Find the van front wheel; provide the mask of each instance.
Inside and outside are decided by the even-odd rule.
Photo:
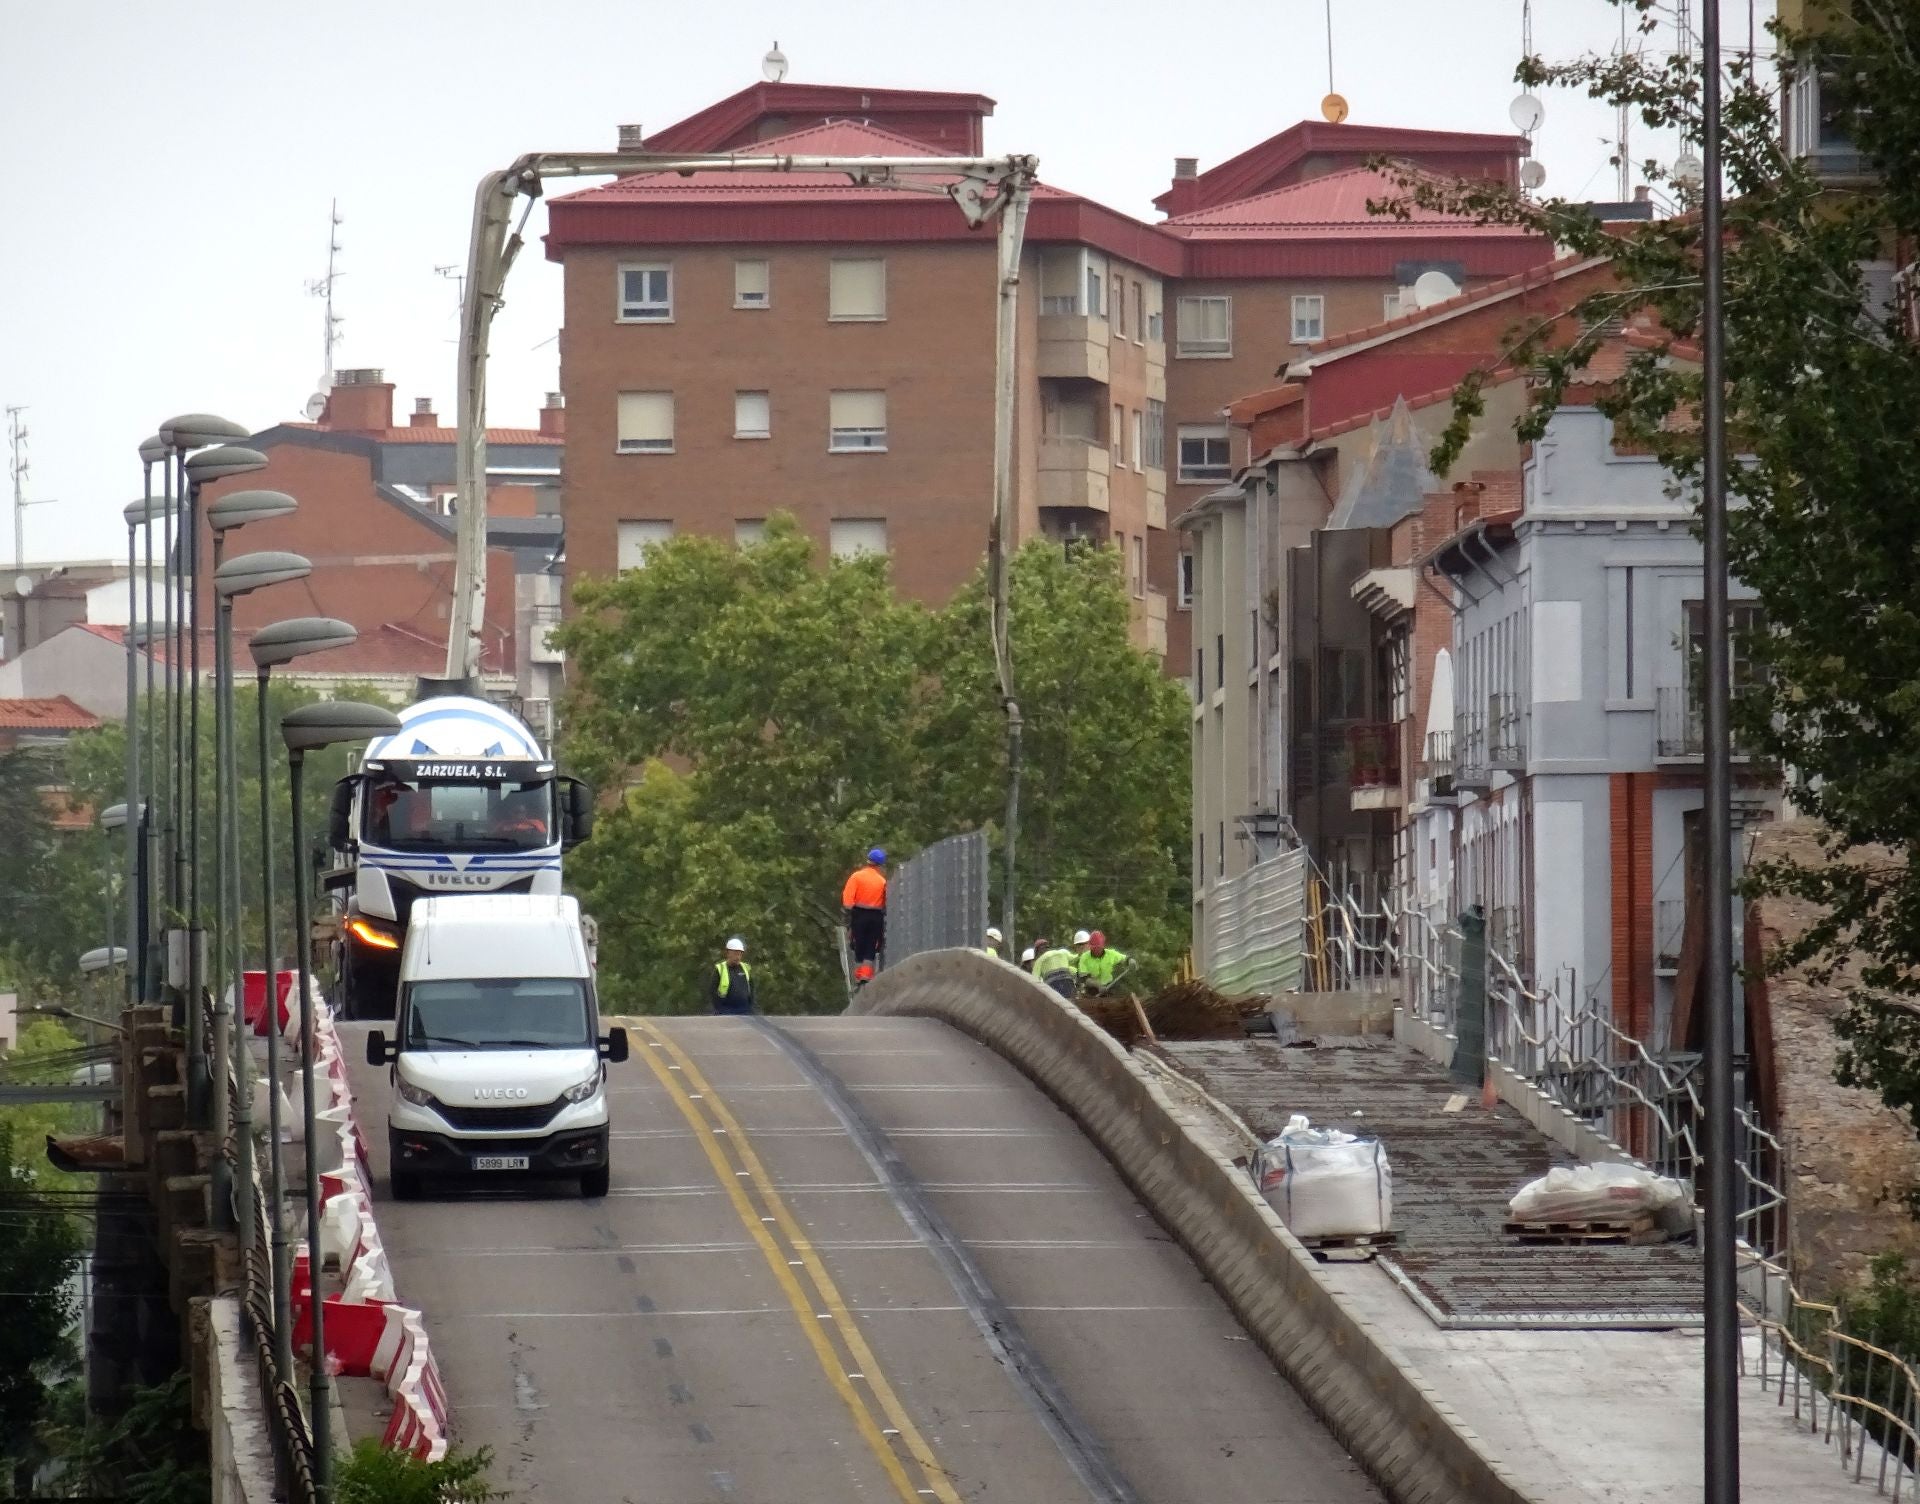
[[[603,1164],[599,1167],[584,1172],[580,1177],[581,1192],[585,1198],[596,1199],[606,1196],[610,1187],[610,1164]]]

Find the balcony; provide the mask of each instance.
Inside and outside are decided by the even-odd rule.
[[[1347,779],[1351,793],[1351,808],[1357,811],[1402,808],[1405,795],[1401,783],[1401,735],[1398,723],[1370,723],[1353,724],[1346,728]]]
[[[1110,455],[1104,445],[1082,439],[1056,436],[1041,439],[1038,463],[1039,483],[1039,503],[1042,508],[1084,509],[1107,513],[1110,509]]]
[[[1705,743],[1703,706],[1693,686],[1658,686],[1656,692],[1656,761],[1691,762],[1703,759]],[[1736,760],[1746,760],[1752,755],[1735,734],[1731,756]]]
[[[556,604],[539,604],[526,609],[529,635],[528,648],[529,661],[538,664],[558,664],[565,661],[564,651],[550,640],[550,634],[562,621],[562,608]]]
[[[1657,976],[1677,976],[1684,939],[1686,907],[1684,899],[1661,899],[1656,902],[1654,971]]]
[[[1105,320],[1078,314],[1042,313],[1038,320],[1037,374],[1041,377],[1086,380],[1107,384],[1110,380],[1109,326]]]
[[[1164,529],[1167,525],[1166,495],[1167,487],[1165,468],[1149,467],[1144,472],[1146,488],[1146,519],[1148,527]]]
[[[1425,739],[1424,754],[1417,770],[1418,776],[1427,782],[1429,798],[1445,798],[1452,794],[1454,785],[1453,732],[1449,730],[1428,731]]]
[[[1131,617],[1132,635],[1136,645],[1146,652],[1164,657],[1167,651],[1167,626],[1168,608],[1166,595],[1159,590],[1149,588],[1144,597],[1134,599],[1131,603]]]
[[[1524,770],[1526,759],[1523,718],[1518,695],[1506,692],[1490,693],[1487,723],[1487,763],[1491,768],[1517,773]]]

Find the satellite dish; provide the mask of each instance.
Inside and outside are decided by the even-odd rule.
[[[1544,119],[1544,107],[1541,101],[1530,93],[1523,92],[1512,101],[1509,110],[1509,118],[1516,129],[1529,136],[1540,127]]]
[[[317,391],[308,399],[304,410],[307,418],[312,421],[318,421],[324,412],[328,401],[327,393]]]
[[[1704,168],[1700,158],[1689,148],[1682,152],[1675,161],[1672,171],[1672,177],[1676,184],[1689,189],[1698,189],[1704,182]]]
[[[1419,309],[1426,309],[1447,301],[1459,295],[1460,289],[1451,277],[1439,270],[1429,270],[1420,274],[1413,284],[1414,302]]]
[[[776,40],[770,50],[763,58],[762,67],[763,77],[770,83],[780,83],[787,74],[789,65],[787,57],[780,49]]]
[[[1349,113],[1349,104],[1344,97],[1336,93],[1328,93],[1321,102],[1321,111],[1325,119],[1331,123],[1340,123],[1346,120]]]
[[[1522,162],[1519,172],[1519,179],[1522,187],[1530,191],[1539,189],[1546,179],[1546,170],[1543,164],[1533,158]]]
[[[16,576],[14,583],[14,589],[16,596],[23,599],[28,597],[31,593],[34,583],[31,576],[23,573]]]

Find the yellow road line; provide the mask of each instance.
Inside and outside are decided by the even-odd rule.
[[[906,1504],[921,1504],[930,1495],[942,1504],[961,1504],[945,1471],[905,1411],[834,1284],[734,1116],[683,1050],[649,1021],[640,1018],[631,1025],[648,1041],[642,1055],[691,1127],[739,1219],[757,1243],[809,1341],[825,1375],[845,1403],[859,1433]],[[750,1179],[820,1296],[819,1310],[795,1277],[791,1265],[739,1182]],[[917,1487],[876,1416],[852,1382],[850,1373],[862,1377],[924,1478],[924,1487]],[[737,1174],[695,1098],[717,1119],[746,1175]],[[837,1331],[852,1359],[851,1370],[834,1348],[830,1332]],[[685,1084],[660,1057],[660,1051],[672,1056]]]

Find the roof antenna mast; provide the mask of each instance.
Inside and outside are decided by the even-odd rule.
[[[336,278],[345,274],[337,269],[337,258],[341,250],[338,231],[343,221],[335,200],[330,201],[329,253],[326,273],[323,278],[310,280],[307,284],[307,294],[324,299],[324,365],[320,387],[323,392],[330,389],[335,368],[334,353],[344,319],[334,313],[333,291]]]
[[[1328,92],[1321,103],[1322,116],[1331,123],[1338,124],[1345,120],[1349,112],[1348,102],[1334,90],[1334,62],[1332,0],[1326,0],[1325,9],[1328,81]]]

